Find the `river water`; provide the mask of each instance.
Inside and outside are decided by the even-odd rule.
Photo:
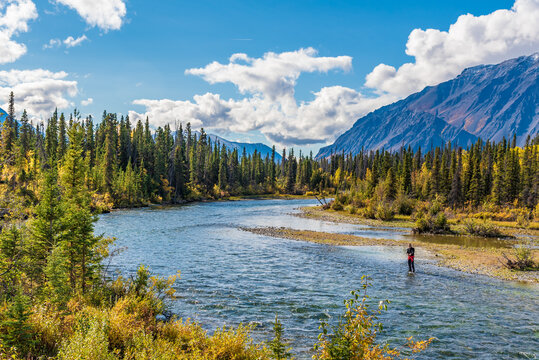
[[[373,285],[369,293],[374,302],[388,298],[391,302],[388,310],[382,317],[384,332],[382,339],[393,345],[402,345],[406,336],[422,339],[432,336],[438,339],[418,359],[536,359],[539,355],[539,290],[537,286],[525,285],[477,276],[439,267],[427,261],[416,261],[416,275],[408,275],[404,252],[409,236],[398,229],[386,231],[359,225],[340,224],[291,216],[301,206],[315,205],[315,200],[297,200],[254,200],[200,203],[175,207],[149,208],[117,211],[100,216],[95,232],[118,238],[115,247],[128,247],[125,251],[112,259],[111,268],[124,274],[133,273],[140,264],[146,264],[155,274],[170,275],[181,269],[181,279],[175,286],[178,297],[171,305],[174,313],[181,317],[195,319],[210,331],[219,326],[253,323],[257,325],[253,335],[259,341],[269,338],[275,314],[279,316],[285,328],[285,335],[290,341],[299,359],[310,359],[312,346],[318,337],[320,320],[334,320],[342,312],[344,299],[348,297],[349,291],[361,287],[361,275],[370,275]],[[403,248],[373,247],[340,247],[273,238],[244,231],[239,227],[280,226],[318,231],[346,233],[369,237],[390,238],[403,241]]]

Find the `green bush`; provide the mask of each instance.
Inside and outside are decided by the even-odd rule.
[[[376,217],[376,211],[374,207],[370,202],[368,205],[361,209],[361,215],[366,218],[369,219],[375,219]]]
[[[334,200],[331,205],[331,209],[332,209],[336,211],[341,211],[343,210],[343,206],[338,200]]]
[[[322,323],[320,327],[322,332],[319,336],[319,340],[315,347],[315,353],[312,358],[316,360],[357,360],[364,359],[377,360],[402,359],[401,350],[386,345],[382,345],[376,340],[384,326],[379,321],[380,315],[387,310],[388,301],[380,301],[377,306],[371,308],[370,299],[366,292],[369,286],[368,278],[363,277],[363,289],[351,292],[352,297],[345,301],[346,309],[336,325],[330,326],[326,323]],[[435,338],[414,342],[410,336],[407,340],[407,352],[418,353],[426,349]]]
[[[351,214],[352,214],[352,215],[357,213],[357,207],[353,205],[348,205],[345,210]]]
[[[397,213],[401,215],[410,215],[413,213],[414,209],[414,201],[405,195],[401,194],[399,194],[394,202],[394,207]]]
[[[109,352],[109,343],[107,333],[107,324],[103,320],[95,318],[81,319],[78,327],[72,336],[62,343],[58,356],[58,360],[113,360],[117,358]]]
[[[383,221],[389,221],[394,219],[395,212],[394,211],[391,205],[388,203],[383,202],[383,203],[378,204],[376,211],[376,218]]]
[[[531,248],[528,244],[522,244],[515,248],[513,254],[514,258],[511,258],[504,254],[506,261],[505,266],[510,269],[515,270],[526,271],[530,271],[539,270],[539,264],[536,263],[533,258],[533,254]]]
[[[435,199],[432,202],[428,210],[428,211],[431,216],[435,216],[436,215],[443,210],[445,201],[446,200],[442,197],[444,196],[436,195]]]
[[[464,226],[467,233],[471,235],[479,236],[484,237],[499,237],[503,236],[498,227],[497,228],[494,224],[487,220],[479,221],[473,219],[469,219],[464,222]]]
[[[517,224],[519,227],[526,228],[530,225],[530,220],[528,216],[529,215],[524,215],[520,214],[522,215],[518,215],[517,220]]]
[[[283,335],[283,327],[276,314],[273,330],[274,332],[274,339],[268,342],[267,345],[270,351],[270,359],[280,360],[293,359],[290,349],[289,344],[284,341],[282,337]]]
[[[424,214],[421,210],[415,214],[416,221],[415,222],[415,226],[412,231],[419,234],[425,233],[438,234],[451,234],[452,232],[448,223],[445,213],[441,212],[436,215]]]
[[[31,350],[34,344],[34,331],[30,322],[29,319],[31,312],[29,304],[29,300],[25,295],[17,294],[12,303],[8,305],[7,310],[3,316],[0,315],[0,345],[4,345],[9,348],[13,347],[23,354]]]

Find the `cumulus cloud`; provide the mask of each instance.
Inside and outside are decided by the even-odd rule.
[[[48,49],[58,47],[62,45],[62,41],[59,39],[50,39],[49,42],[43,45],[43,49]]]
[[[379,91],[402,97],[422,89],[428,85],[433,85],[450,79],[454,77],[467,67],[488,63],[498,63],[507,59],[530,54],[539,50],[539,0],[516,0],[512,8],[499,10],[483,16],[475,16],[471,14],[462,15],[445,31],[434,29],[415,29],[410,33],[406,46],[406,54],[415,58],[414,62],[406,63],[397,68],[384,64],[377,65],[366,78],[366,85]]]
[[[309,48],[288,52],[278,54],[271,52],[264,54],[262,58],[252,58],[242,53],[232,54],[227,65],[214,62],[202,68],[188,69],[184,73],[200,76],[211,84],[218,83],[230,82],[236,85],[242,94],[251,93],[256,94],[261,93],[272,99],[293,95],[297,79],[302,72],[327,72],[334,69],[350,70],[352,63],[352,58],[348,56],[328,57],[318,57],[315,49]]]
[[[190,122],[196,127],[237,132],[260,131],[271,141],[284,145],[298,145],[331,142],[341,133],[349,128],[358,118],[379,107],[391,103],[425,87],[445,81],[454,77],[467,67],[485,63],[497,63],[510,58],[530,54],[539,50],[539,32],[537,26],[539,15],[539,0],[516,0],[512,8],[508,10],[499,10],[483,16],[462,15],[445,31],[434,29],[415,29],[410,33],[406,47],[406,53],[414,58],[413,62],[404,64],[397,68],[384,64],[377,65],[366,77],[365,86],[374,90],[375,96],[368,97],[353,89],[340,86],[325,87],[314,93],[314,100],[298,103],[294,96],[294,89],[301,72],[325,72],[335,69],[348,71],[353,61],[349,56],[327,57],[318,57],[316,51],[310,48],[289,52],[264,54],[261,58],[253,58],[241,53],[232,55],[226,64],[213,62],[204,67],[186,70],[185,74],[200,76],[211,84],[229,82],[235,85],[245,97],[239,100],[223,99],[217,94],[210,93],[194,96],[193,100],[157,100],[143,99],[135,100],[134,104],[146,107],[144,113],[130,112],[135,119],[148,117],[153,124],[160,125],[177,121]]]
[[[7,101],[10,92],[13,91],[15,95],[16,110],[19,112],[26,109],[32,118],[47,118],[53,112],[55,108],[64,109],[68,108],[74,105],[68,98],[73,97],[78,93],[77,81],[66,80],[68,74],[62,71],[58,72],[52,72],[48,70],[40,69],[33,70],[18,70],[0,71],[0,99]],[[6,102],[1,107],[7,107]]]
[[[294,88],[301,72],[327,72],[335,69],[348,71],[351,67],[352,58],[347,56],[329,57],[319,57],[314,49],[308,48],[278,54],[270,52],[265,54],[260,58],[252,58],[244,54],[235,54],[230,57],[228,64],[212,63],[202,68],[186,70],[186,74],[196,75],[200,76],[210,83],[230,82],[236,85],[240,92],[249,96],[239,100],[223,99],[217,94],[208,93],[194,96],[193,101],[137,99],[132,104],[144,106],[147,110],[142,115],[131,110],[130,115],[135,119],[149,117],[153,124],[159,126],[177,121],[191,122],[194,127],[204,127],[209,129],[242,132],[256,130],[260,131],[273,141],[283,144],[324,142],[338,131],[346,129],[350,124],[350,119],[365,111],[368,103],[357,104],[362,96],[355,90],[338,86],[325,88],[314,94],[315,100],[308,102],[303,102],[298,105],[294,97]],[[343,109],[338,107],[345,105]]]
[[[122,0],[56,0],[56,2],[67,6],[75,10],[90,26],[97,27],[104,31],[120,29],[123,23],[126,12],[125,2]]]
[[[80,44],[88,39],[86,35],[82,35],[81,37],[75,38],[71,36],[67,37],[63,42],[66,46],[68,48],[74,47],[80,45]]]
[[[20,33],[28,31],[28,22],[38,17],[35,5],[31,0],[15,0],[10,2],[7,6],[5,2],[0,2],[0,11],[4,11],[0,15],[0,62],[1,64],[13,62],[25,54],[27,50],[25,45],[17,42],[12,39],[12,37]]]
[[[85,100],[83,100],[81,101],[81,105],[83,106],[87,106],[93,103],[93,98],[89,98]]]
[[[72,36],[68,36],[65,40],[55,39],[50,39],[48,43],[43,45],[43,49],[48,49],[58,47],[65,45],[67,49],[68,48],[74,47],[79,45],[83,42],[89,39],[87,37],[84,33],[83,35],[77,38],[75,38]]]

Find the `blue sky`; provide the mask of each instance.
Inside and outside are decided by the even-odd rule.
[[[49,71],[39,80],[56,79],[51,95],[43,93],[40,106],[30,100],[31,91],[21,91],[17,102],[34,110],[35,119],[45,119],[49,107],[58,106],[69,113],[75,105],[84,114],[93,114],[99,118],[103,110],[131,115],[134,119],[148,116],[155,127],[174,120],[191,121],[231,140],[260,141],[315,151],[351,126],[358,117],[375,108],[403,97],[427,85],[445,80],[459,73],[465,67],[485,62],[494,62],[538,50],[539,41],[530,22],[528,34],[510,33],[503,39],[508,45],[520,37],[526,41],[525,46],[493,50],[481,46],[495,38],[496,34],[474,33],[479,25],[490,31],[489,20],[496,24],[496,10],[508,9],[499,17],[508,24],[525,22],[524,15],[539,8],[537,0],[504,1],[500,0],[404,1],[381,0],[375,1],[184,1],[100,0],[92,4],[91,0],[12,1],[0,0],[6,18],[6,5],[35,5],[35,13],[22,19],[29,27],[25,30],[7,31],[10,39],[26,47],[25,53],[0,65],[6,79],[14,69],[28,71],[41,69]],[[271,92],[264,83],[242,91],[251,81],[242,77],[267,52],[273,52],[278,60],[261,62],[259,70],[272,87]],[[455,30],[454,37],[474,38],[469,50],[456,50],[448,54],[435,54],[440,44],[447,48],[455,47],[449,27],[459,21],[459,27],[471,33],[464,36]],[[7,81],[0,76],[0,95],[4,96],[9,87],[22,88],[29,75]],[[100,6],[117,6],[117,22],[112,22],[110,13],[91,13]],[[298,63],[297,74],[287,74],[288,63],[281,63],[280,54],[290,54],[292,64]],[[233,71],[229,57],[237,53],[245,53],[250,60],[233,61],[241,67]],[[436,29],[449,35],[441,37],[431,33],[410,35],[414,29]],[[284,95],[274,89],[283,77],[292,89]],[[414,78],[398,68],[406,62],[416,66]],[[418,39],[411,56],[405,53],[409,37]],[[69,48],[64,41],[71,36],[74,40],[84,36],[84,40]],[[192,97],[212,93],[205,103],[197,103]],[[222,65],[216,72],[204,67],[215,61]],[[382,63],[394,67],[398,72],[381,66],[374,75],[374,68]],[[198,75],[186,74],[186,69],[204,69]],[[461,21],[459,16],[469,13],[473,16]],[[285,68],[273,74],[275,64]],[[312,60],[315,69],[303,64]],[[298,50],[313,48],[298,56]],[[372,79],[366,83],[366,76],[372,73]],[[350,60],[336,59],[346,55]]]

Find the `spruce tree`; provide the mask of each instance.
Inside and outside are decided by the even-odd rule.
[[[60,171],[60,182],[62,186],[66,209],[65,214],[65,229],[64,244],[68,257],[69,277],[71,288],[75,290],[80,289],[84,293],[96,274],[95,270],[99,267],[100,255],[98,251],[98,246],[102,239],[93,235],[94,223],[97,219],[90,209],[90,192],[86,185],[85,178],[86,172],[86,164],[83,160],[82,153],[82,146],[83,130],[79,123],[75,123],[69,132],[69,146]]]
[[[40,196],[38,204],[35,209],[35,217],[30,221],[29,226],[31,238],[29,255],[34,265],[29,272],[34,282],[41,284],[44,280],[44,271],[48,257],[53,249],[62,239],[65,231],[63,220],[65,208],[61,195],[58,183],[58,175],[56,166],[52,165],[44,171],[42,182],[40,189]]]
[[[219,188],[222,190],[226,190],[227,186],[227,158],[226,154],[227,150],[224,144],[221,149],[221,154],[219,163],[218,184]]]

